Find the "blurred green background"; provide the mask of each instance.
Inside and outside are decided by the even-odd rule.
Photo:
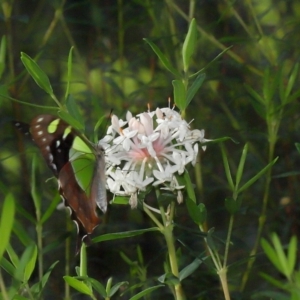
[[[35,214],[30,192],[31,161],[34,153],[38,156],[37,184],[46,209],[57,194],[56,180],[45,181],[52,176],[34,145],[14,130],[11,120],[29,122],[35,115],[51,111],[45,108],[28,106],[11,100],[7,97],[42,106],[54,106],[53,101],[28,75],[20,59],[20,53],[24,52],[35,59],[48,76],[58,99],[63,99],[66,87],[68,53],[74,45],[72,85],[70,91],[77,103],[86,123],[86,133],[89,137],[97,120],[112,109],[115,114],[124,119],[127,109],[136,114],[147,110],[147,103],[152,109],[167,106],[173,90],[171,82],[174,78],[161,64],[149,46],[142,39],[147,38],[155,42],[176,68],[182,70],[180,52],[191,18],[196,18],[198,33],[197,47],[190,72],[195,72],[204,67],[228,46],[233,47],[206,69],[206,80],[186,111],[186,121],[193,120],[191,128],[205,129],[205,137],[209,139],[229,136],[239,143],[225,142],[232,169],[236,169],[244,143],[249,142],[249,151],[243,181],[247,180],[264,167],[272,158],[279,156],[268,185],[267,219],[262,236],[272,231],[278,232],[282,241],[288,241],[293,233],[299,235],[299,174],[300,156],[295,147],[295,142],[300,142],[299,123],[298,75],[292,91],[295,95],[294,100],[281,107],[278,88],[275,84],[273,98],[276,108],[273,115],[278,127],[273,151],[270,155],[270,133],[264,109],[251,95],[245,85],[262,95],[265,70],[270,69],[270,81],[279,74],[281,84],[286,85],[293,68],[299,61],[300,19],[300,1],[294,0],[229,1],[225,0],[147,0],[29,1],[2,1],[0,31],[7,41],[6,56],[0,60],[5,63],[0,85],[0,174],[1,200],[8,191],[13,192],[18,202],[17,221],[30,237],[35,238],[35,226],[30,220]],[[138,244],[141,248],[147,273],[144,286],[151,285],[163,272],[166,246],[156,233],[148,233],[139,237],[98,244],[88,248],[89,275],[103,282],[112,275],[115,281],[128,280],[132,286],[141,280],[120,255],[121,251],[135,261]],[[229,260],[231,266],[228,274],[233,299],[249,299],[252,294],[267,287],[258,275],[261,270],[275,272],[260,251],[244,291],[239,289],[249,253],[253,246],[266,188],[266,179],[262,178],[243,194],[242,206],[236,220]],[[218,144],[213,144],[199,154],[196,170],[190,169],[199,202],[205,203],[208,211],[207,228],[214,227],[216,236],[222,240],[225,236],[229,217],[224,206],[224,199],[230,195]],[[72,234],[70,250],[74,250],[76,230],[64,213],[56,210],[44,226],[45,270],[56,260],[60,261],[52,273],[45,295],[46,299],[62,299],[66,232]],[[205,251],[202,240],[183,203],[178,207],[176,235],[183,266]],[[101,225],[96,230],[95,235],[150,227],[151,223],[141,211],[118,205],[111,206]],[[188,299],[223,299],[218,279],[208,261],[183,283]],[[167,289],[150,299],[173,299]],[[20,241],[13,237],[12,242],[16,251],[23,249]],[[71,273],[78,262],[78,257],[72,257]],[[120,299],[129,299],[128,293]],[[81,295],[72,299],[84,299]]]

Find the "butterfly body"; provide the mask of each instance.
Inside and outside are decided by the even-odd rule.
[[[33,140],[39,148],[48,166],[57,178],[59,187],[60,194],[66,206],[70,208],[71,212],[71,218],[76,224],[78,228],[79,243],[92,233],[96,226],[101,222],[97,215],[96,210],[97,204],[105,214],[107,208],[107,204],[105,184],[105,168],[104,151],[100,145],[93,146],[96,158],[93,177],[89,195],[84,191],[77,181],[74,170],[70,161],[70,150],[72,147],[75,139],[78,135],[77,131],[64,121],[52,115],[46,114],[39,115],[32,120],[29,126],[30,133]],[[22,123],[18,122],[14,124],[22,131],[27,131]]]

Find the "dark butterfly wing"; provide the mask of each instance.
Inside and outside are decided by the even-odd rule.
[[[32,138],[39,148],[47,164],[54,174],[58,179],[60,193],[66,206],[70,208],[71,212],[71,217],[78,227],[78,249],[82,241],[91,234],[100,221],[96,213],[96,202],[93,198],[89,198],[77,182],[70,160],[69,153],[77,133],[72,128],[72,127],[62,120],[52,115],[44,114],[46,115],[40,115],[32,120],[29,127],[24,123],[16,122],[14,125],[24,132],[29,128]]]

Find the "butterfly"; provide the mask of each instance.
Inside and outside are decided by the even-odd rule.
[[[15,126],[25,134],[29,134],[39,149],[48,166],[52,171],[58,181],[59,192],[66,207],[70,208],[71,214],[71,218],[77,226],[78,233],[77,250],[77,254],[82,242],[89,243],[90,236],[95,228],[100,222],[96,212],[97,206],[105,213],[107,209],[107,198],[105,184],[105,164],[104,151],[100,144],[92,145],[96,159],[89,196],[77,181],[70,159],[70,154],[75,138],[79,136],[78,132],[63,120],[49,114],[44,114],[36,116],[29,124],[19,122],[14,122]]]

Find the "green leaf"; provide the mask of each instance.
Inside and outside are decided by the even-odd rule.
[[[182,77],[180,75],[175,68],[174,68],[166,57],[160,50],[153,42],[146,38],[142,39],[150,46],[156,55],[157,55],[161,62],[166,68],[168,70],[175,76],[178,78]]]
[[[23,282],[24,280],[26,283],[29,278],[28,275],[30,276],[30,272],[32,267],[32,264],[35,263],[36,259],[35,254],[36,248],[35,250],[36,246],[35,244],[29,244],[31,245],[27,246],[20,259],[18,265],[16,265],[16,271],[14,276],[15,278],[16,279]],[[34,261],[33,259],[34,257]]]
[[[90,287],[85,284],[84,282],[77,279],[73,277],[69,276],[63,276],[64,280],[72,287],[81,293],[91,296],[93,295],[93,293]]]
[[[300,143],[295,143],[296,148],[299,153],[300,153]]]
[[[287,258],[284,252],[283,247],[281,243],[277,234],[273,233],[271,236],[272,242],[274,246],[277,255],[278,263],[280,264],[281,272],[288,278],[289,278],[291,274],[289,274],[288,267]]]
[[[65,121],[74,128],[82,132],[84,129],[84,124],[81,123],[71,115],[68,113],[64,111],[59,111],[58,113],[59,117]]]
[[[9,193],[5,198],[3,203],[1,216],[0,223],[0,260],[9,242],[12,229],[14,221],[15,207],[15,201],[13,195]]]
[[[186,91],[185,86],[181,80],[174,80],[172,81],[174,97],[174,101],[176,105],[180,110],[181,111],[185,110],[186,106],[187,108]]]
[[[94,128],[94,143],[97,143],[99,139],[98,134],[98,129],[101,125],[103,122],[103,121],[108,119],[106,115],[104,115],[100,117],[97,122]],[[102,138],[101,136],[100,138]]]
[[[57,208],[57,205],[61,202],[61,198],[59,194],[57,193],[54,198],[50,203],[50,204],[45,212],[41,218],[41,224],[45,223]]]
[[[32,162],[31,182],[31,193],[35,207],[36,212],[41,212],[41,200],[40,195],[37,191],[36,184],[36,175],[35,173],[37,168],[36,165],[36,155],[33,155]]]
[[[200,74],[201,73],[202,73],[206,70],[216,61],[221,57],[234,46],[229,46],[229,47],[225,49],[215,57],[214,58],[214,59],[209,62],[206,66],[195,73],[189,76],[189,78],[192,78]]]
[[[263,238],[261,240],[261,245],[265,253],[274,266],[281,272],[282,272],[281,265],[278,260],[277,254],[275,250],[272,247],[268,241]]]
[[[244,84],[244,86],[250,95],[256,100],[260,103],[264,105],[265,105],[265,101],[263,97],[258,94],[253,88],[246,84]]]
[[[19,258],[14,249],[11,245],[12,244],[8,244],[6,248],[6,250],[11,262],[12,262],[13,266],[16,267],[19,265]]]
[[[262,273],[259,273],[261,277],[262,277],[269,282],[275,286],[282,289],[286,289],[285,285],[280,281],[267,274],[260,272]]]
[[[299,63],[296,63],[294,66],[291,76],[289,78],[287,86],[285,92],[285,96],[284,94],[285,99],[283,100],[287,100],[287,99],[289,96],[296,80],[297,78],[298,73],[299,69]]]
[[[2,269],[3,267],[3,271],[4,270],[12,277],[14,276],[16,268],[15,270],[15,267],[4,257],[3,256],[1,260],[0,261],[0,265]]]
[[[112,297],[119,289],[122,285],[126,285],[129,283],[125,281],[121,282],[120,282],[116,284],[109,289],[109,297]]]
[[[128,205],[129,203],[129,201],[130,197],[122,196],[117,196],[110,202],[113,206],[114,204],[121,205]]]
[[[247,156],[248,148],[248,144],[246,143],[243,149],[241,157],[237,171],[236,180],[235,190],[236,189],[238,189],[239,184],[242,177],[244,168],[245,162]]]
[[[231,190],[234,191],[235,188],[232,177],[229,164],[225,147],[223,143],[221,143],[220,146],[221,146],[221,150],[222,156],[225,172],[227,179],[229,185]]]
[[[84,131],[84,130],[85,127],[83,118],[80,112],[76,102],[73,96],[69,94],[66,100],[66,106],[69,113],[73,118],[74,119],[80,124],[80,127],[76,127]]]
[[[195,190],[190,178],[189,174],[186,169],[184,173],[185,184],[186,190],[189,198],[195,203],[196,203],[196,201]]]
[[[194,261],[180,271],[179,276],[179,280],[181,281],[191,275],[200,265],[203,261],[197,258]]]
[[[2,76],[3,72],[5,69],[6,53],[6,36],[3,36],[1,40],[0,47],[0,79]]]
[[[189,87],[187,93],[186,106],[188,106],[189,105],[191,101],[194,97],[195,95],[202,85],[205,79],[206,75],[206,74],[203,73],[198,75],[192,84],[190,88]]]
[[[182,55],[184,71],[185,73],[188,70],[191,58],[195,50],[195,48],[197,37],[197,27],[195,19],[192,19],[190,23],[187,35],[183,44],[182,51]]]
[[[288,246],[287,259],[287,265],[289,274],[293,274],[293,272],[295,268],[296,261],[297,255],[297,237],[293,235],[290,241]]]
[[[277,156],[275,159],[259,172],[254,176],[239,189],[238,192],[239,193],[245,190],[249,187],[256,181],[265,173],[277,162],[278,158]]]
[[[151,293],[155,290],[159,288],[164,287],[164,285],[158,285],[156,286],[155,286],[148,288],[137,294],[129,299],[130,300],[136,300],[140,299],[146,295],[150,294]]]
[[[31,255],[28,262],[27,263],[24,270],[24,282],[27,282],[30,278],[35,267],[36,262],[37,258],[37,254],[38,252],[36,244],[35,246],[34,244],[33,249]]]
[[[70,49],[68,57],[68,62],[67,67],[68,65],[67,80],[67,86],[65,96],[65,100],[67,100],[69,95],[70,85],[71,80],[72,76],[72,65],[73,51],[74,47],[72,46]]]
[[[167,272],[169,273],[166,273],[158,277],[157,280],[162,283],[170,285],[174,285],[173,286],[180,283],[179,278],[175,276],[171,272]]]
[[[23,52],[21,52],[21,59],[24,65],[28,72],[40,88],[50,95],[53,95],[53,90],[48,77],[46,74],[33,59]]]
[[[107,294],[105,288],[100,282],[95,279],[88,277],[86,280],[91,283],[91,284],[96,291],[104,298],[108,297],[107,296]]]
[[[190,216],[194,222],[198,225],[200,225],[200,212],[199,212],[197,204],[192,200],[188,197],[186,199],[186,205]]]
[[[95,243],[111,240],[126,238],[137,236],[143,234],[147,232],[156,231],[160,231],[158,227],[154,227],[150,228],[144,229],[124,232],[115,233],[105,234],[95,238],[92,241]]]
[[[57,262],[54,262],[43,276],[40,282],[38,282],[32,286],[31,290],[35,293],[41,295],[42,291],[46,284],[47,283],[52,271],[59,261],[55,261]]]

